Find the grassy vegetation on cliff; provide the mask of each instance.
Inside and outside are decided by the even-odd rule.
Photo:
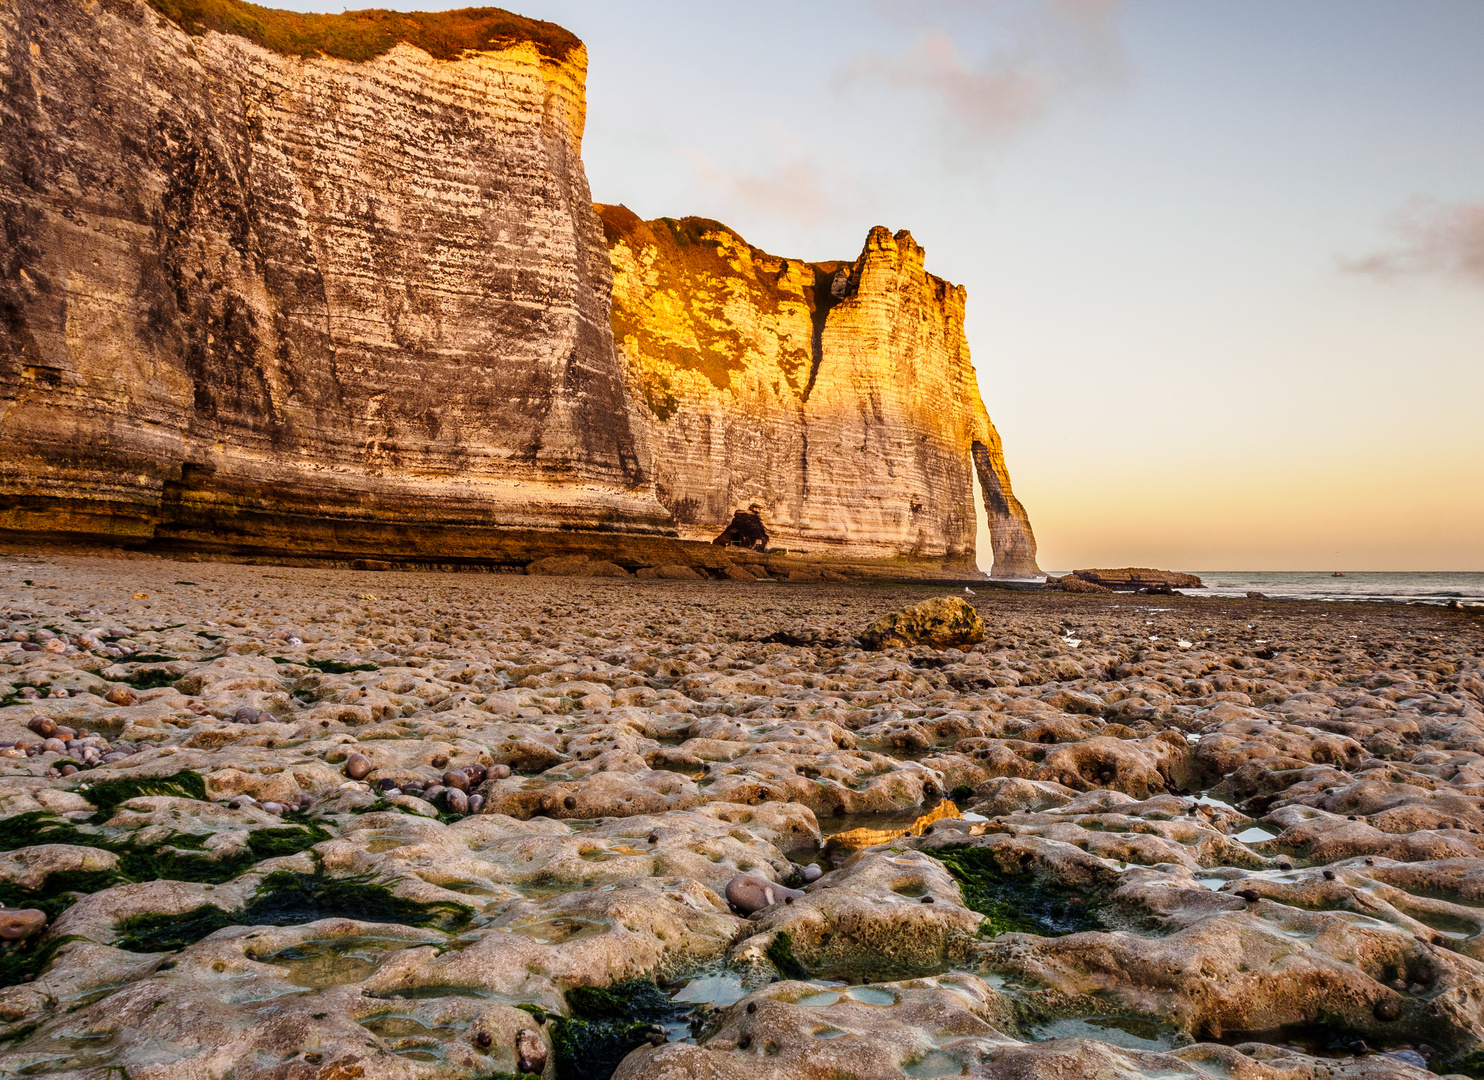
[[[582,44],[574,35],[553,23],[528,19],[492,6],[443,12],[399,12],[371,9],[334,14],[306,14],[270,9],[239,0],[148,0],[153,8],[194,36],[213,31],[242,37],[279,54],[304,57],[324,56],[361,62],[383,55],[400,42],[412,44],[440,60],[454,59],[464,52],[503,48],[526,40],[535,44],[543,57],[560,62]]]

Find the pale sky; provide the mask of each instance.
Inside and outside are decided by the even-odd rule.
[[[985,399],[1048,569],[1134,565],[1189,569],[1484,570],[1484,4],[1474,0],[777,0],[524,0],[519,13],[560,23],[585,40],[590,56],[585,161],[595,200],[625,204],[644,217],[698,215],[719,219],[771,253],[813,260],[855,257],[871,225],[910,229],[927,251],[928,270],[968,288],[968,334]],[[290,2],[296,10],[339,11],[342,3]]]

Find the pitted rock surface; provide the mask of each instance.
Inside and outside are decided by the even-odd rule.
[[[0,897],[22,937],[0,945],[0,1073],[69,1076],[121,1069],[137,1080],[228,1070],[241,1077],[322,1076],[440,1080],[562,1066],[561,1024],[580,1023],[568,992],[651,979],[678,997],[668,1042],[640,1023],[622,1077],[1157,1075],[1275,1080],[1425,1076],[1416,1065],[1468,1071],[1484,1043],[1484,629],[1466,613],[1440,609],[986,592],[970,599],[987,632],[971,649],[863,648],[853,635],[882,616],[935,595],[933,587],[338,571],[31,555],[0,558]],[[727,893],[739,878],[772,884],[775,901],[750,912]]]

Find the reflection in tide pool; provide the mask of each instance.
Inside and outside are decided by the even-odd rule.
[[[868,986],[852,986],[846,992],[848,996],[861,1003],[876,1006],[892,1006],[898,1003],[898,997],[894,992],[876,987]]]
[[[933,1050],[917,1061],[903,1065],[902,1070],[906,1076],[917,1078],[936,1078],[964,1075],[965,1064],[953,1055],[941,1049]]]
[[[1059,1038],[1085,1038],[1098,1040],[1131,1049],[1159,1051],[1171,1049],[1183,1041],[1177,1029],[1145,1018],[1114,1016],[1060,1019],[1032,1029],[1032,1040],[1038,1042]]]
[[[729,1007],[744,997],[747,991],[738,975],[726,972],[718,974],[703,976],[691,979],[671,999],[677,1003],[694,1004],[707,1004],[722,1008]]]
[[[804,995],[796,1000],[795,1004],[804,1007],[826,1007],[834,1004],[840,1000],[840,994],[832,991],[820,991]]]
[[[1257,825],[1248,828],[1240,833],[1236,834],[1233,838],[1242,843],[1246,844],[1255,843],[1271,839],[1278,835],[1278,831],[1265,826]]]

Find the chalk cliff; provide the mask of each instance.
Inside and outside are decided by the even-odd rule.
[[[995,577],[1035,576],[1035,541],[1025,512],[1013,495],[999,439],[982,402],[964,333],[965,291],[924,271],[924,252],[907,233],[874,228],[854,262],[807,263],[762,253],[720,223],[694,218],[645,222],[622,206],[599,206],[614,269],[613,326],[637,393],[651,417],[655,478],[661,502],[675,515],[682,538],[713,538],[732,522],[734,511],[756,507],[775,546],[862,559],[916,558],[971,570],[975,556],[974,473],[979,477],[992,535]]]
[[[402,544],[409,525],[444,537],[492,526],[674,533],[649,479],[644,421],[635,422],[609,323],[610,268],[581,160],[586,49],[565,30],[488,8],[441,15],[297,16],[216,0],[6,0],[0,25],[0,528],[67,534],[216,540],[271,535],[280,550],[337,546],[353,535]]]
[[[643,223],[621,208],[594,208],[581,162],[586,49],[564,29],[487,7],[435,14],[368,11],[332,16],[269,11],[237,0],[6,0],[0,21],[0,533],[286,555],[523,563],[558,553],[640,564],[724,565],[709,543],[738,512],[756,505],[775,546],[842,561],[878,560],[932,574],[973,569],[972,468],[985,488],[998,575],[1034,574],[1034,543],[978,392],[963,335],[963,291],[927,274],[911,236],[874,230],[856,262],[811,265],[765,255],[714,222]]]

